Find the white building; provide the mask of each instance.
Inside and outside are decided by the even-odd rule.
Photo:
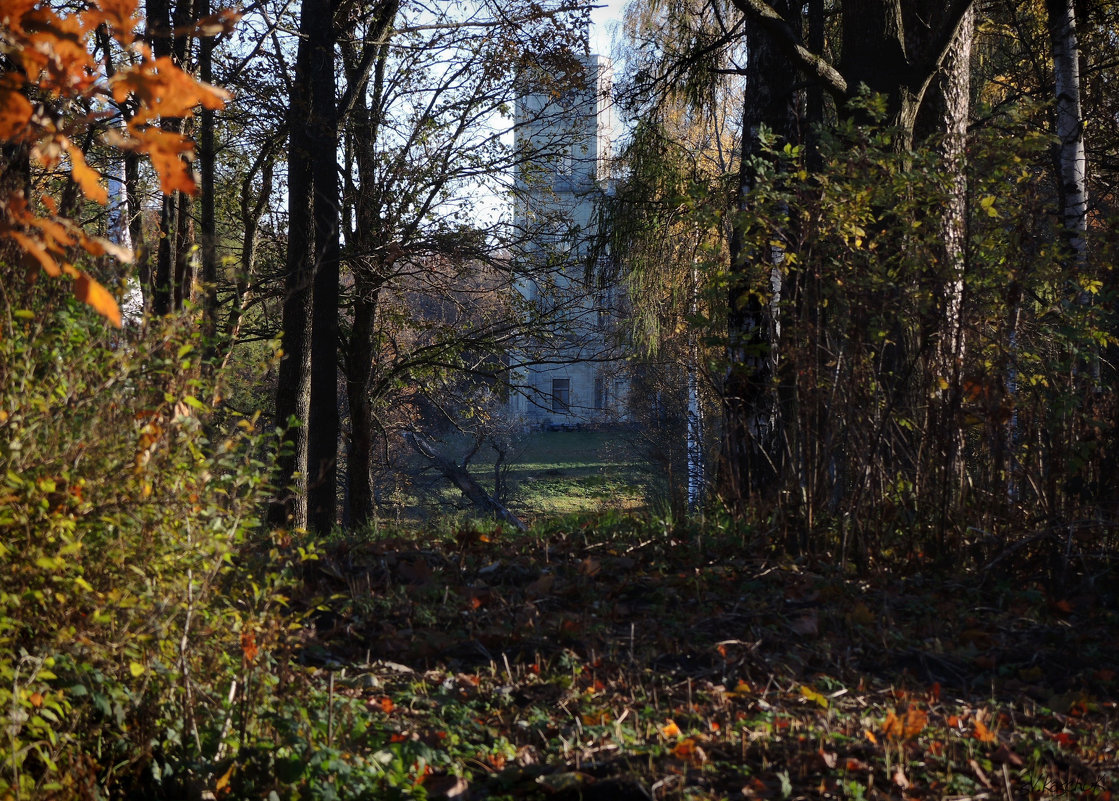
[[[563,428],[610,423],[624,418],[626,386],[616,348],[619,304],[608,249],[597,243],[599,200],[611,191],[610,161],[614,122],[609,59],[592,55],[578,58],[583,81],[521,76],[524,85],[516,107],[516,143],[519,154],[514,219],[523,241],[516,258],[526,318],[534,321],[534,330],[514,356],[509,411],[530,427]]]

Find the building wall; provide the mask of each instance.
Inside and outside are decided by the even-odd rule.
[[[526,314],[539,316],[543,321],[514,356],[510,412],[532,427],[566,427],[609,423],[624,417],[625,380],[619,380],[622,365],[615,347],[616,314],[612,302],[618,290],[608,283],[608,255],[591,264],[599,200],[610,190],[610,163],[614,122],[609,59],[593,54],[581,59],[585,85],[573,88],[558,86],[544,78],[537,81],[522,77],[527,85],[516,106],[517,145],[521,158],[516,177],[515,224],[520,228],[524,242],[516,256],[524,276],[517,286],[526,303]]]

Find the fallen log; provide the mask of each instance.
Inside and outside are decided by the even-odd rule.
[[[469,473],[465,467],[438,452],[434,445],[417,432],[404,432],[404,438],[419,454],[432,463],[439,472],[460,491],[471,504],[482,512],[514,527],[519,531],[525,531],[525,526],[515,514],[487,492]]]

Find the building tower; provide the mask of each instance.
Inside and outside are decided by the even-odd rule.
[[[614,123],[609,59],[594,54],[575,58],[578,76],[561,81],[547,77],[535,79],[522,75],[522,89],[516,105],[516,145],[518,152],[514,219],[522,244],[514,256],[521,278],[517,285],[533,330],[512,358],[510,412],[530,427],[560,429],[606,424],[623,418],[627,383],[623,377],[617,347],[619,300],[609,255],[599,236],[600,201],[612,191],[610,165]]]

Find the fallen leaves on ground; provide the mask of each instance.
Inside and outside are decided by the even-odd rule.
[[[853,578],[823,567],[745,558],[742,547],[663,536],[630,535],[584,528],[526,537],[496,531],[439,545],[404,539],[336,544],[308,571],[305,603],[317,608],[303,641],[302,658],[319,682],[331,671],[351,681],[384,742],[419,743],[443,757],[426,781],[432,797],[603,799],[841,797],[928,799],[996,793],[1039,798],[1065,796],[1106,801],[1119,778],[1115,665],[1119,663],[1115,598],[1099,597],[1091,614],[1053,610],[1042,587],[1018,580],[996,591],[966,576]]]

